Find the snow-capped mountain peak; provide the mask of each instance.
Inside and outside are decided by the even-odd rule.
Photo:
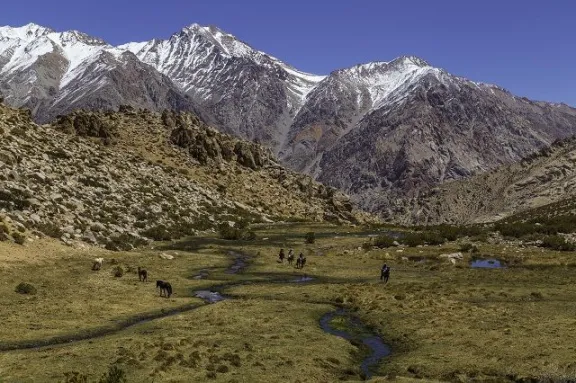
[[[182,32],[184,32],[188,35],[195,36],[201,36],[209,41],[220,49],[223,53],[232,57],[242,57],[260,55],[267,55],[254,49],[247,44],[239,40],[234,36],[227,33],[215,26],[202,26],[195,23],[183,29]]]
[[[61,44],[70,44],[79,43],[87,45],[100,46],[108,45],[104,40],[97,38],[75,30],[71,30],[54,34],[57,35],[53,37]]]
[[[8,26],[0,27],[0,39],[18,39],[26,41],[29,41],[44,35],[55,32],[49,28],[44,27],[33,23],[28,24],[20,27],[14,27]]]

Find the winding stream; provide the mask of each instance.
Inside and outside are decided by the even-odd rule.
[[[320,320],[320,326],[322,330],[328,333],[345,339],[351,341],[355,340],[360,342],[370,350],[370,354],[364,358],[361,364],[361,370],[365,378],[368,379],[373,375],[372,369],[377,366],[384,357],[390,355],[391,351],[389,347],[385,344],[381,338],[375,335],[371,334],[358,318],[353,317],[340,308],[339,310],[325,314]],[[338,317],[342,317],[348,320],[352,328],[348,331],[335,328],[331,322]]]
[[[38,349],[56,346],[67,345],[115,334],[135,326],[159,319],[191,311],[203,307],[209,304],[215,304],[224,300],[235,299],[231,296],[224,295],[219,291],[223,289],[248,282],[249,281],[225,283],[211,286],[205,289],[192,291],[195,297],[202,299],[204,303],[189,304],[155,312],[139,314],[129,318],[116,321],[113,325],[84,330],[80,333],[62,335],[49,338],[4,343],[0,343],[0,351],[13,351]],[[352,316],[342,309],[324,314],[318,323],[324,332],[352,341],[359,341],[370,350],[370,354],[362,359],[361,366],[362,375],[367,379],[373,375],[372,370],[386,356],[390,354],[390,349],[380,337],[371,333],[359,319]],[[235,251],[228,251],[234,262],[224,270],[226,274],[237,274],[243,272],[249,264],[249,256]],[[316,279],[305,274],[297,279],[276,279],[251,282],[255,283],[269,283],[273,282],[292,283],[303,283]],[[333,328],[332,321],[337,317],[346,317],[351,326],[350,331]],[[192,279],[206,279],[209,275],[207,269],[202,269],[198,277],[193,275]]]

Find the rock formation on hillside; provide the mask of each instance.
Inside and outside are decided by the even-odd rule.
[[[193,115],[168,112],[161,114],[125,107],[121,113],[104,113],[80,112],[60,117],[54,125],[41,126],[33,123],[29,112],[0,106],[0,134],[3,144],[0,150],[0,215],[5,223],[1,226],[14,228],[13,234],[19,237],[22,233],[41,232],[69,243],[84,241],[113,249],[130,248],[151,239],[173,239],[211,229],[223,222],[246,220],[254,222],[269,222],[290,219],[342,222],[356,221],[358,216],[353,212],[346,196],[336,190],[314,182],[310,177],[294,173],[277,164],[268,149],[224,135],[203,124]]]

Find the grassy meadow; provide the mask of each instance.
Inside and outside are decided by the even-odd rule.
[[[368,352],[356,342],[325,333],[318,324],[321,316],[342,306],[389,345],[393,352],[374,369],[371,381],[525,382],[534,381],[567,382],[576,377],[576,258],[573,252],[559,252],[512,242],[491,243],[475,241],[478,251],[453,264],[439,255],[460,251],[460,241],[435,246],[375,248],[364,245],[376,229],[295,223],[252,227],[258,238],[253,241],[225,241],[212,236],[192,238],[125,253],[92,248],[75,250],[45,239],[22,246],[0,242],[0,350],[0,382],[98,382],[112,365],[122,369],[128,382],[180,382],[203,381],[226,382],[326,382],[363,380],[359,365]],[[303,271],[277,262],[279,249],[293,247],[296,256],[302,251],[308,259]],[[472,257],[501,259],[508,267],[501,269],[470,269],[467,264]],[[231,249],[250,256],[247,268],[237,275],[225,272],[232,261]],[[230,299],[206,305],[192,292],[213,287]],[[157,278],[171,282],[175,293],[170,299],[160,298],[154,282]],[[16,294],[15,287],[21,282],[31,283],[38,291],[33,295]],[[379,270],[384,261],[392,267],[389,284],[379,282]],[[149,270],[149,282],[139,283],[136,270],[139,265]],[[101,271],[91,271],[92,258],[105,258]],[[64,344],[28,349],[64,339],[72,341]],[[305,243],[306,232],[315,232],[315,243]],[[125,271],[122,277],[113,276],[118,265]],[[313,278],[307,282],[294,282],[304,276]],[[175,256],[170,260],[160,258],[161,253]],[[150,319],[177,310],[183,312]],[[203,279],[193,278],[200,274],[208,275]],[[345,322],[334,325],[347,327]]]

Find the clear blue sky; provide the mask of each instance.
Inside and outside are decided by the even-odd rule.
[[[464,0],[415,0],[411,1],[357,0],[294,0],[286,1],[264,0],[173,0],[153,1],[102,0],[85,2],[77,0],[27,0],[4,2],[0,14],[0,24],[15,26],[33,22],[60,30],[76,29],[102,38],[112,44],[168,37],[185,26],[195,22],[204,25],[215,25],[257,48],[277,57],[302,70],[318,74],[326,74],[333,70],[373,60],[387,61],[401,55],[415,55],[454,74],[480,81],[498,84],[518,95],[535,99],[567,103],[576,106],[576,1],[497,0],[470,1]]]

